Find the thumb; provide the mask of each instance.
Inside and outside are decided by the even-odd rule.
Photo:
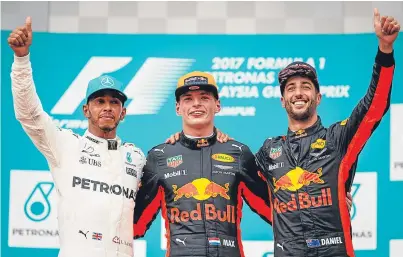
[[[32,32],[32,20],[30,16],[26,18],[25,25],[28,31],[28,32]]]
[[[377,8],[374,8],[374,23],[375,25],[380,24],[380,14]]]

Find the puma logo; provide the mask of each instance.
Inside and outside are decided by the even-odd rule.
[[[284,250],[283,245],[284,243],[283,241],[283,244],[280,245],[278,242],[276,246],[282,249],[283,252]]]
[[[87,235],[89,231],[88,230],[85,234],[82,230],[79,230],[79,234],[83,234],[87,240]]]
[[[237,144],[232,144],[232,146],[233,146],[240,149],[241,152],[242,150],[243,145],[241,146],[235,145]]]
[[[175,239],[175,241],[176,241],[183,244],[185,246],[186,246],[185,241],[187,237],[186,237],[182,240],[178,238]]]
[[[155,149],[153,150],[157,152],[158,151],[164,153],[164,150],[166,146],[164,148],[160,149]]]

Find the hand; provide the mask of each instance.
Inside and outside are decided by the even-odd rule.
[[[28,55],[29,51],[29,48],[32,43],[32,22],[31,17],[27,17],[25,23],[25,25],[17,28],[13,31],[10,34],[8,38],[8,43],[11,48],[14,52],[16,56],[20,57]]]
[[[234,139],[228,136],[230,135],[226,134],[225,134],[218,129],[216,129],[217,133],[217,141],[219,141],[221,143],[225,143],[229,140],[233,140]]]
[[[350,192],[348,192],[346,198],[347,206],[350,213],[352,206],[352,196]]]
[[[374,11],[374,26],[375,32],[379,40],[379,44],[381,52],[389,53],[393,51],[393,44],[397,37],[400,30],[400,25],[397,20],[396,20],[391,16],[383,16],[381,17],[377,8],[375,8]]]
[[[172,135],[167,139],[166,139],[165,143],[174,144],[178,141],[179,141],[180,136],[180,132],[176,132],[176,133]]]

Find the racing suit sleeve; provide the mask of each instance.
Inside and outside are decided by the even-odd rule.
[[[143,169],[143,176],[142,176],[140,188],[137,194],[136,200],[136,204],[134,209],[133,230],[133,235],[134,239],[143,237],[155,219],[160,209],[162,204],[163,192],[163,188],[159,184],[157,165],[157,161],[151,150],[148,153],[146,164]]]
[[[341,148],[342,152],[345,152],[350,149],[354,151],[355,155],[358,155],[367,141],[379,124],[383,116],[388,110],[390,106],[390,99],[394,69],[394,59],[393,52],[389,54],[381,52],[378,47],[378,50],[373,67],[372,76],[369,87],[365,95],[354,109],[348,119],[333,125],[333,132],[337,140],[336,145]]]
[[[44,111],[36,90],[33,79],[30,58],[30,53],[27,56],[21,57],[14,56],[14,60],[11,73],[12,89],[13,101],[16,118],[21,124],[24,130],[37,148],[45,157],[50,165],[54,167],[58,166],[59,158],[58,141],[58,134],[60,131],[53,122],[50,116]]]
[[[256,213],[264,220],[271,225],[272,223],[272,209],[270,203],[269,189],[268,185],[261,174],[255,160],[255,157],[248,147],[244,146],[241,157],[241,180],[239,185],[240,187],[239,189],[241,193],[243,198],[250,208]]]

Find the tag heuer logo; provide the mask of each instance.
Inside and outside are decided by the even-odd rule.
[[[282,147],[280,146],[276,148],[271,148],[270,151],[270,158],[275,159],[276,159],[282,155]]]
[[[173,157],[167,158],[167,166],[170,167],[175,168],[179,166],[179,165],[183,163],[182,155],[178,155]]]

